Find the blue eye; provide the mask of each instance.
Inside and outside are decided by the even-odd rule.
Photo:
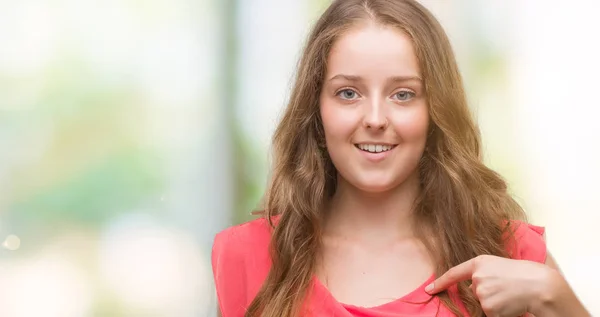
[[[415,93],[405,90],[403,90],[398,92],[394,95],[397,100],[402,101],[406,101],[414,97],[415,95]]]
[[[336,94],[339,96],[343,99],[346,100],[352,100],[357,98],[357,94],[354,90],[350,89],[344,89],[340,91]]]

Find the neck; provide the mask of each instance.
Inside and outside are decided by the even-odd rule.
[[[329,204],[329,211],[324,232],[328,235],[348,237],[375,242],[414,236],[413,229],[414,218],[413,211],[414,203],[420,191],[418,173],[414,174],[398,186],[391,190],[385,192],[373,193],[363,191],[353,186],[340,177],[338,181],[338,186],[335,194]]]

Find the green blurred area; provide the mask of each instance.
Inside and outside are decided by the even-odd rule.
[[[38,93],[36,103],[31,110],[16,111],[3,113],[2,126],[18,139],[11,142],[26,147],[31,143],[38,144],[37,158],[23,165],[17,164],[10,171],[10,185],[3,220],[11,223],[11,227],[25,234],[39,226],[52,227],[62,223],[79,223],[86,226],[101,226],[118,214],[132,210],[151,197],[156,197],[164,188],[164,162],[158,149],[140,144],[136,124],[143,124],[142,96],[136,94],[134,87],[122,84],[109,86],[83,65],[74,65],[66,62],[55,65],[43,77],[50,78]]]

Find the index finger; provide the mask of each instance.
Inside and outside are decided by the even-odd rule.
[[[430,294],[435,294],[444,290],[457,283],[471,279],[475,267],[473,258],[456,266],[450,269],[432,283],[428,285],[425,289],[426,292]]]

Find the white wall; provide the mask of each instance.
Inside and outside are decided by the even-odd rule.
[[[520,1],[514,8],[517,23],[515,48],[511,54],[512,88],[516,96],[517,122],[524,161],[527,189],[527,201],[534,220],[547,227],[547,239],[550,250],[561,266],[567,278],[585,303],[594,314],[600,314],[600,302],[598,295],[600,288],[600,214],[600,185],[600,125],[597,119],[600,114],[599,87],[598,75],[600,71],[600,37],[596,34],[600,27],[600,3],[596,1],[576,0],[562,2],[532,1]]]

